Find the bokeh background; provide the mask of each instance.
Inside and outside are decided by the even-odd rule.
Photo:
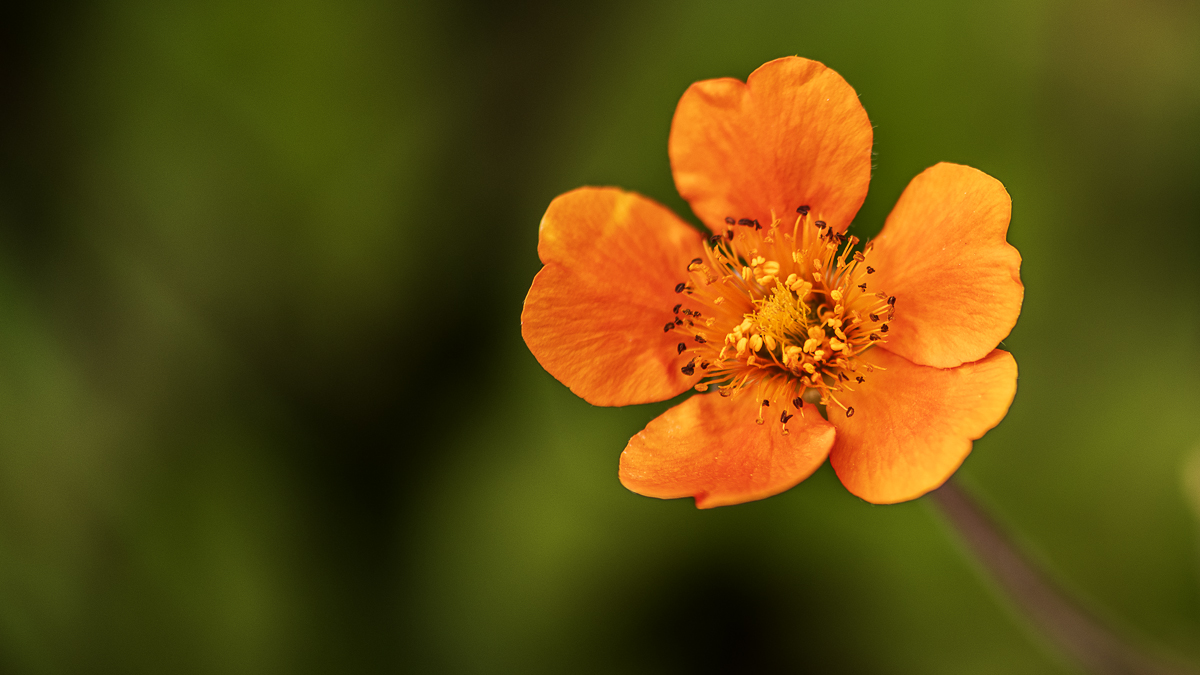
[[[627,493],[615,476],[624,442],[669,404],[607,410],[586,405],[540,369],[518,334],[522,298],[537,269],[537,222],[553,196],[580,185],[618,185],[654,197],[696,222],[673,188],[665,145],[675,101],[693,80],[747,74],[773,57],[796,54],[826,62],[856,87],[876,129],[873,188],[853,228],[874,235],[910,177],[940,160],[971,164],[1003,180],[1015,200],[1010,239],[1021,251],[1027,295],[1021,320],[1005,344],[1021,364],[1020,390],[1008,418],[978,444],[958,475],[1053,579],[1121,635],[1153,654],[1200,665],[1200,153],[1200,4],[1175,0],[572,3],[435,1],[32,2],[0,26],[0,671],[15,673],[1073,673],[972,560],[929,502],[873,507],[846,493],[827,466],[796,489],[766,501],[708,512]]]

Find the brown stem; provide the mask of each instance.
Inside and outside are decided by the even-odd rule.
[[[1135,649],[1089,615],[1057,589],[1025,558],[971,497],[952,479],[929,496],[960,536],[966,547],[991,574],[1014,604],[1026,614],[1050,642],[1087,672],[1102,675],[1195,675],[1195,671],[1166,663],[1148,656]]]

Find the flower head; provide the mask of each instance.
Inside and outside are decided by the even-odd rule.
[[[1011,355],[994,347],[1012,330],[1021,306],[1020,255],[1005,240],[1010,212],[1010,197],[998,181],[975,169],[943,162],[911,181],[876,239],[859,249],[859,239],[844,233],[867,194],[873,130],[854,91],[838,74],[813,61],[792,57],[766,63],[743,82],[729,78],[694,83],[683,95],[673,120],[668,149],[677,188],[711,232],[705,238],[655,201],[613,188],[581,188],[555,198],[543,219],[539,239],[540,270],[525,301],[521,330],[533,354],[550,373],[594,405],[625,405],[664,400],[693,387],[698,393],[654,420],[630,441],[621,457],[620,479],[631,491],[662,498],[693,496],[700,508],[739,503],[778,494],[808,477],[828,458],[847,489],[870,502],[888,503],[912,499],[939,486],[958,468],[976,440],[1003,418],[1016,392],[1016,365]]]

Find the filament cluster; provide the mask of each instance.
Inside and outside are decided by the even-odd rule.
[[[876,271],[865,263],[864,251],[855,250],[859,239],[837,232],[801,205],[794,222],[785,226],[779,218],[764,226],[757,219],[726,217],[726,231],[707,240],[704,257],[695,258],[687,265],[687,278],[674,287],[681,297],[663,331],[676,331],[681,337],[676,349],[684,375],[703,374],[695,389],[703,392],[715,387],[722,396],[752,395],[760,402],[757,423],[764,424],[770,409],[780,409],[779,422],[785,435],[788,422],[805,402],[840,408],[849,417],[856,412],[838,399],[838,394],[864,384],[876,367],[857,357],[887,339],[889,321],[895,317],[895,298],[873,287],[870,276]]]

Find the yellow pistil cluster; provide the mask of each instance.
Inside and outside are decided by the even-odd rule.
[[[688,265],[689,279],[675,287],[685,300],[673,308],[675,318],[664,328],[682,333],[677,352],[687,360],[682,372],[692,376],[698,367],[705,376],[695,388],[701,392],[717,386],[722,396],[734,396],[750,389],[761,404],[757,423],[764,423],[765,408],[781,407],[780,422],[786,435],[789,410],[799,411],[803,402],[839,407],[850,417],[855,410],[842,404],[836,396],[861,384],[874,367],[857,359],[863,352],[885,341],[889,322],[894,316],[896,299],[871,287],[869,277],[875,270],[865,264],[864,252],[854,250],[859,239],[839,234],[802,206],[790,228],[777,219],[765,227],[756,220],[726,218],[726,232],[709,238],[705,258],[696,258]]]

